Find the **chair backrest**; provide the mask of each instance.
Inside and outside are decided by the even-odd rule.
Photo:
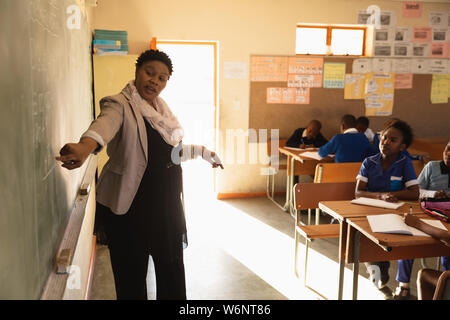
[[[420,174],[424,166],[424,164],[423,160],[412,160],[412,161],[417,178]]]
[[[326,201],[349,200],[354,199],[356,184],[356,179],[352,182],[324,183],[297,183],[294,187],[294,197],[296,209],[300,210],[318,208],[319,201]]]
[[[433,300],[450,300],[450,271],[444,271],[440,276],[438,280],[437,284],[433,298]]]
[[[267,142],[267,153],[270,158],[271,156],[271,154],[272,140],[268,139]],[[286,145],[287,139],[279,139],[278,142],[278,146],[280,147],[284,147]],[[281,154],[282,153],[279,153],[279,157]]]
[[[334,182],[355,182],[360,169],[363,162],[349,162],[347,163],[321,163],[317,164],[315,172],[314,183]]]
[[[442,160],[444,150],[448,142],[448,138],[415,138],[412,142],[410,148],[411,148],[427,152],[430,156],[430,160]]]

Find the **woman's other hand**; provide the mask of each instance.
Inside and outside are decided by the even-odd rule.
[[[207,161],[211,163],[213,168],[221,167],[223,170],[224,168],[220,159],[215,152],[211,151],[208,149],[202,146],[202,158]]]
[[[82,166],[84,162],[87,158],[98,146],[97,142],[93,139],[89,138],[82,138],[79,143],[69,143],[63,146],[60,151],[60,156],[55,157],[55,159],[60,161],[63,163],[62,166],[70,170],[78,168]]]

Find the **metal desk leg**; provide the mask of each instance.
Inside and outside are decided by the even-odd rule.
[[[339,247],[339,251],[338,255],[339,263],[339,272],[338,293],[338,300],[342,300],[343,296],[343,282],[344,278],[345,262],[345,256],[343,256],[344,244],[343,240],[346,235],[346,231],[347,225],[344,221],[340,221],[340,226]]]
[[[356,231],[354,235],[354,244],[353,253],[354,257],[353,276],[353,300],[357,300],[358,279],[359,273],[359,260],[360,240],[360,232]]]

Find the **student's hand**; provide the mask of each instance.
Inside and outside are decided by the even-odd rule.
[[[299,147],[301,149],[305,149],[306,148],[305,144],[300,144]]]
[[[385,201],[390,202],[398,202],[398,200],[396,196],[390,193],[381,193],[378,198]]]
[[[404,222],[408,225],[413,227],[417,226],[420,221],[417,217],[408,213],[405,213],[403,217]]]
[[[434,198],[444,198],[448,197],[448,195],[444,190],[440,190],[436,192]]]
[[[78,168],[82,166],[84,162],[90,154],[98,146],[94,139],[88,138],[84,138],[78,143],[69,143],[63,146],[60,151],[60,156],[55,157],[56,160],[63,162],[62,166],[70,170]]]

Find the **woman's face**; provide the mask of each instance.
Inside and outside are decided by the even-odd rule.
[[[137,90],[141,97],[151,104],[152,102],[160,93],[165,87],[168,80],[170,76],[168,68],[165,64],[156,60],[148,61],[144,63],[136,70],[135,81],[135,85]]]

